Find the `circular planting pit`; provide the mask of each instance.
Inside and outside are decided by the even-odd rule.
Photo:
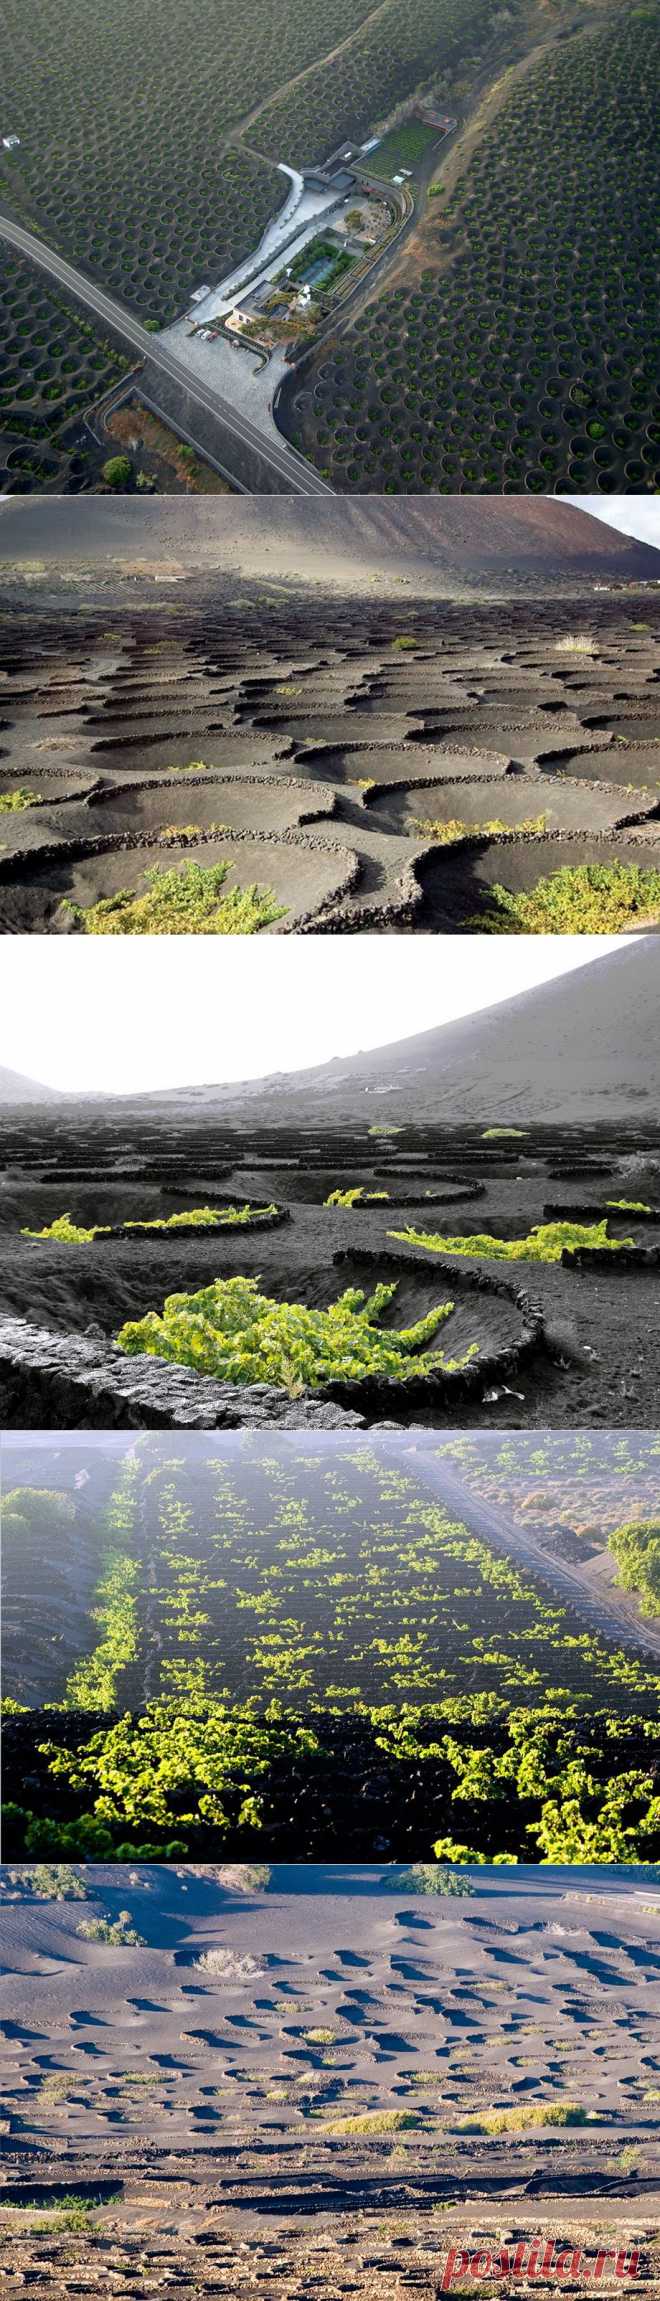
[[[368,1295],[379,1282],[396,1283],[396,1292],[381,1321],[383,1328],[403,1329],[416,1322],[439,1304],[452,1299],[455,1307],[428,1348],[448,1358],[460,1358],[472,1342],[479,1342],[479,1357],[517,1346],[523,1334],[526,1319],[515,1304],[520,1282],[516,1273],[493,1277],[472,1266],[457,1263],[391,1242],[376,1252],[356,1246],[334,1252],[329,1270],[306,1268],[296,1273],[296,1297],[315,1307],[325,1307],[349,1286],[363,1289]]]
[[[543,828],[549,832],[608,831],[616,826],[626,808],[621,796],[560,782],[509,774],[498,782],[496,790],[488,780],[407,783],[391,791],[368,794],[368,817],[373,826],[401,837],[407,834],[418,842],[433,841],[426,827],[430,823],[464,825],[466,832],[488,834],[488,826],[497,823],[521,832],[545,818]],[[446,851],[440,838],[437,846]]]
[[[166,826],[186,827],[192,823],[207,837],[219,823],[231,831],[279,832],[298,828],[310,815],[330,817],[334,810],[333,792],[321,790],[315,800],[308,785],[299,779],[262,776],[229,776],[210,773],[201,776],[187,775],[168,781],[159,780],[142,789],[125,785],[122,791],[98,799],[85,820],[85,828],[107,833],[158,836]],[[84,826],[82,816],[76,819],[76,831]]]
[[[186,770],[201,759],[205,769],[219,772],[266,771],[286,762],[286,771],[290,772],[294,745],[283,735],[280,741],[265,734],[235,732],[232,728],[214,727],[206,720],[193,736],[187,721],[165,733],[138,728],[128,705],[123,732],[114,736],[94,734],[88,746],[91,763],[102,781],[154,776],[167,777],[175,773],[184,785],[190,779]]]
[[[293,831],[279,838],[276,833],[203,839],[184,844],[155,843],[104,847],[66,862],[61,855],[31,854],[30,885],[23,886],[14,879],[2,885],[4,859],[0,856],[0,931],[69,932],[81,924],[65,905],[79,906],[82,911],[126,891],[138,896],[147,892],[147,871],[180,872],[191,861],[205,870],[219,864],[231,865],[226,889],[258,885],[269,890],[284,915],[263,931],[285,931],[348,893],[359,868],[348,848]]]
[[[641,741],[625,745],[615,740],[610,746],[558,757],[556,767],[559,774],[594,782],[615,785],[627,792],[631,787],[649,792],[656,800],[660,799],[660,745]],[[546,759],[543,763],[545,770],[552,770],[556,761]]]
[[[93,779],[81,773],[65,773],[31,766],[23,772],[0,773],[0,796],[31,792],[35,803],[17,808],[0,808],[0,860],[7,855],[29,855],[52,842],[66,846],[68,840],[77,833],[80,823],[89,826],[89,818],[84,811],[84,804],[93,786]]]
[[[660,869],[660,831],[657,841],[636,839],[634,849],[627,835],[594,839],[578,835],[499,839],[469,847],[428,850],[418,859],[417,872],[423,895],[422,927],[433,932],[470,932],[489,931],[491,889],[498,884],[514,895],[532,893],[539,883],[562,869],[635,863],[641,868]]]
[[[660,807],[659,759],[648,732],[657,722],[652,597],[643,598],[644,628],[635,634],[637,603],[583,591],[575,599],[543,590],[505,599],[356,598],[305,588],[261,596],[248,578],[177,579],[177,596],[153,598],[150,562],[109,578],[85,573],[83,594],[73,567],[20,586],[13,613],[0,621],[7,787],[28,782],[43,793],[43,803],[0,822],[0,932],[81,931],[61,897],[87,907],[143,885],[141,874],[231,858],[239,883],[271,888],[284,917],[242,912],[247,927],[300,932],[476,931],[490,885],[543,867],[544,849],[528,841],[564,839],[551,863],[574,863],[603,840],[624,840],[637,862]]]
[[[499,786],[511,775],[511,759],[509,751],[466,746],[460,750],[415,742],[395,751],[374,751],[372,773],[377,787],[420,785],[427,780],[433,785],[482,781],[486,786],[497,781]]]

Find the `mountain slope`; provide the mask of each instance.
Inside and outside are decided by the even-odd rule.
[[[0,1107],[4,1106],[8,1107],[31,1103],[43,1103],[60,1099],[58,1090],[0,1065]]]
[[[91,500],[83,530],[65,499],[8,499],[0,513],[0,577],[3,560],[20,572],[21,560],[72,568],[110,562],[118,572],[137,561],[159,567],[162,575],[212,571],[339,585],[349,591],[377,578],[386,588],[431,583],[436,590],[543,585],[660,581],[660,549],[636,541],[561,498],[467,497],[293,499],[284,497],[228,498],[220,528],[210,500]]]
[[[238,1085],[191,1089],[186,1096],[157,1097],[165,1103],[182,1099],[201,1110],[217,1107],[220,1116],[245,1117],[246,1124],[313,1126],[366,1120],[370,1123],[582,1123],[618,1119],[654,1121],[660,1108],[660,937],[623,938],[618,949],[558,979],[481,1012],[393,1044],[301,1072]],[[437,964],[442,964],[442,944],[436,944]]]

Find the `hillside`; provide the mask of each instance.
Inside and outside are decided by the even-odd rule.
[[[23,557],[33,573],[94,565],[102,560],[118,569],[158,567],[159,579],[209,571],[339,585],[351,591],[375,580],[395,591],[402,581],[449,591],[494,586],[514,591],[524,584],[636,583],[660,580],[660,551],[625,535],[558,497],[456,497],[332,499],[228,498],[220,530],[210,500],[90,500],[83,535],[70,507],[59,499],[32,497],[5,502],[0,515],[0,581],[3,561],[18,571]]]
[[[361,1119],[391,1124],[592,1123],[602,1120],[656,1119],[660,1089],[660,1038],[658,1030],[658,977],[660,946],[653,936],[622,940],[620,948],[562,977],[476,1014],[377,1049],[332,1061],[313,1069],[234,1086],[191,1089],[185,1100],[192,1107],[219,1104],[223,1116],[248,1116],[252,1124],[321,1126]],[[158,1101],[180,1100],[178,1093]]]

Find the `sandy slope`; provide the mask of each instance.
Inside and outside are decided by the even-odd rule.
[[[376,580],[390,590],[404,578],[437,588],[534,578],[554,582],[566,577],[609,582],[657,581],[660,574],[660,551],[622,535],[558,498],[435,498],[296,501],[287,498],[223,499],[220,511],[212,501],[96,500],[82,503],[33,498],[6,502],[0,509],[0,582],[3,561],[95,565],[103,557],[115,565],[172,577],[192,568],[218,568],[358,590]]]

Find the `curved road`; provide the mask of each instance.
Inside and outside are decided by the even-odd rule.
[[[582,1617],[585,1626],[619,1646],[644,1655],[647,1662],[652,1655],[660,1659],[660,1629],[656,1632],[651,1624],[638,1626],[624,1618],[599,1595],[595,1594],[568,1565],[555,1559],[500,1511],[472,1492],[442,1466],[435,1475],[422,1449],[415,1451],[415,1464],[420,1477],[431,1486],[438,1501],[454,1508],[469,1531],[480,1536],[513,1564],[520,1564],[545,1582],[561,1600],[569,1602]]]
[[[55,284],[63,288],[142,359],[184,391],[192,411],[197,406],[220,423],[227,434],[255,455],[278,481],[284,493],[333,495],[334,490],[287,442],[270,439],[195,375],[164,346],[159,336],[147,330],[117,302],[39,238],[0,211],[0,237],[44,270]],[[201,455],[205,453],[202,439],[197,443]]]

